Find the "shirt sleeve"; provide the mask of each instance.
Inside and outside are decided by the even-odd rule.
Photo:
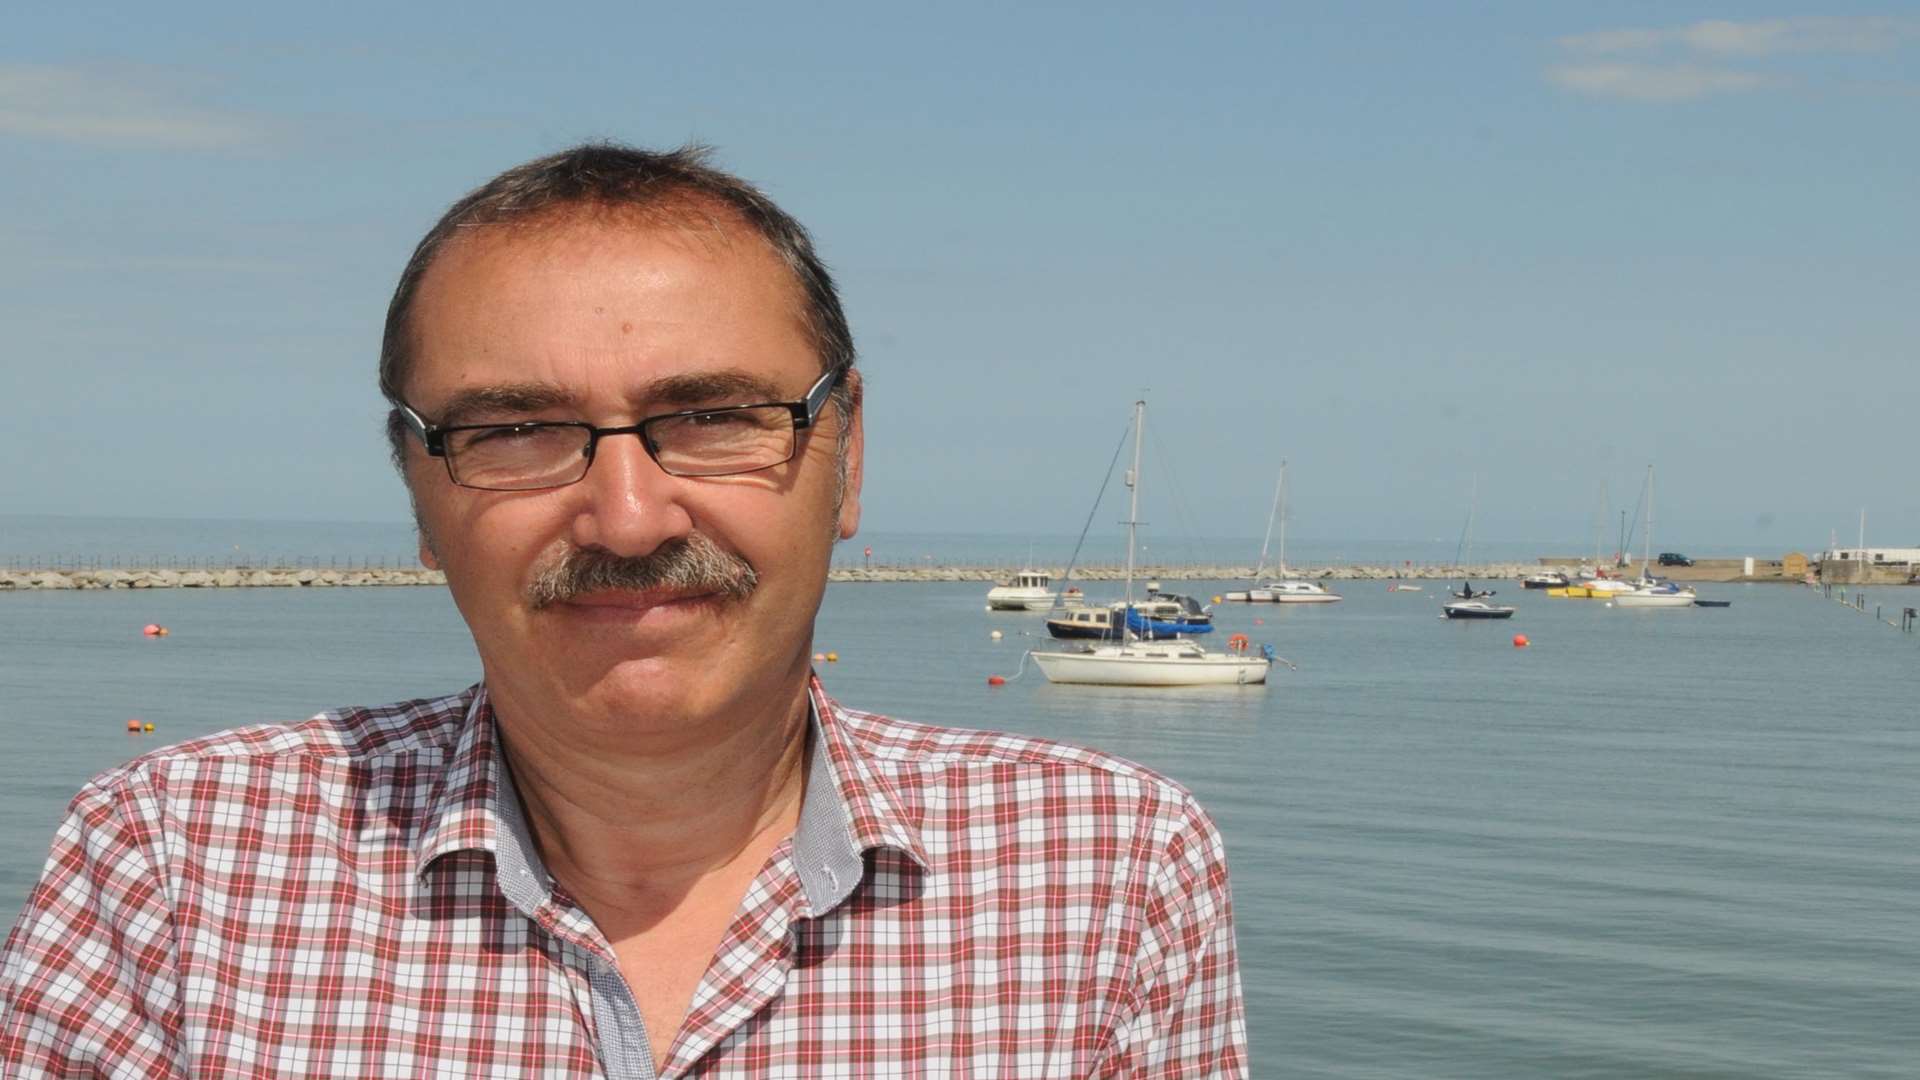
[[[1214,825],[1198,807],[1189,803],[1189,818],[1169,843],[1167,857],[1151,885],[1138,954],[1135,1006],[1117,1028],[1097,1075],[1160,1080],[1247,1077],[1249,1069],[1246,1032],[1224,846]]]
[[[180,1026],[174,922],[161,864],[164,856],[162,822],[156,800],[135,790],[123,773],[114,786],[91,785],[76,797],[54,836],[50,857],[0,955],[0,1074],[10,1078],[89,1076],[117,1078],[186,1078],[178,1037]]]

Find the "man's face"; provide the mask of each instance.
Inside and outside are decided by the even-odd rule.
[[[833,540],[852,536],[858,523],[862,444],[858,421],[829,406],[790,462],[757,472],[712,478],[676,478],[663,472],[634,435],[605,437],[585,478],[569,486],[530,492],[488,492],[454,486],[441,462],[410,445],[407,472],[423,530],[422,562],[445,570],[454,599],[473,633],[490,684],[517,701],[588,720],[669,724],[741,709],[804,673]],[[757,238],[741,229],[642,223],[610,215],[575,215],[541,227],[485,227],[449,246],[425,275],[413,313],[415,363],[404,396],[429,421],[444,424],[568,419],[613,427],[688,408],[800,398],[820,375],[819,357],[802,330],[793,278]],[[542,605],[529,587],[571,553],[643,557],[697,534],[753,568],[759,583],[744,599],[675,589],[605,589]],[[844,424],[851,423],[845,494],[840,500],[836,441]],[[515,398],[551,403],[453,409],[461,400]]]

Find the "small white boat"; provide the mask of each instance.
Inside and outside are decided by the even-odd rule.
[[[1681,587],[1669,582],[1649,585],[1614,595],[1610,600],[1617,608],[1681,608],[1693,606],[1698,598],[1694,589]]]
[[[1643,562],[1639,581],[1628,591],[1618,592],[1609,597],[1613,606],[1626,609],[1673,609],[1693,607],[1698,597],[1692,588],[1680,586],[1672,582],[1655,580],[1650,573],[1653,520],[1653,467],[1650,463],[1647,470],[1646,487],[1646,515],[1643,545]]]
[[[1050,575],[1042,570],[1022,569],[1008,582],[999,584],[989,590],[986,597],[988,607],[993,610],[1030,610],[1041,611],[1049,609],[1054,603],[1055,595],[1050,587]]]
[[[1573,583],[1565,573],[1555,571],[1544,571],[1525,576],[1522,580],[1523,588],[1530,589],[1565,588]]]
[[[1285,490],[1286,460],[1281,462],[1272,508],[1254,579],[1258,580],[1262,575],[1275,524],[1279,524],[1279,573],[1282,578],[1246,590],[1227,592],[1222,595],[1223,601],[1250,603],[1329,603],[1341,601],[1342,597],[1313,582],[1287,577]]]

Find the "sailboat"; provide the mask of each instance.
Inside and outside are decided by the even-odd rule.
[[[1516,609],[1511,606],[1492,604],[1486,598],[1494,595],[1494,590],[1473,590],[1470,580],[1463,579],[1462,589],[1454,592],[1455,601],[1443,604],[1442,611],[1443,617],[1449,619],[1504,619],[1512,617]],[[1474,480],[1468,515],[1457,560],[1464,570],[1471,560],[1471,543],[1474,518],[1477,507],[1477,474]]]
[[[1655,581],[1650,574],[1653,519],[1653,466],[1649,464],[1646,482],[1646,518],[1643,542],[1643,562],[1639,581],[1633,590],[1614,594],[1611,598],[1613,605],[1621,608],[1648,609],[1681,608],[1693,606],[1697,596],[1693,589],[1682,587],[1672,582]]]
[[[1276,518],[1280,527],[1279,579],[1243,591],[1226,592],[1223,596],[1224,601],[1286,603],[1293,604],[1338,602],[1343,598],[1318,583],[1288,576],[1286,565],[1285,477],[1287,462],[1282,459],[1273,504],[1261,550],[1260,560],[1252,579],[1257,582],[1262,577]]]
[[[1234,635],[1233,646],[1226,652],[1213,652],[1186,638],[1155,639],[1149,622],[1135,609],[1133,593],[1145,407],[1144,401],[1135,401],[1133,424],[1133,466],[1124,479],[1130,492],[1127,553],[1125,618],[1128,630],[1119,641],[1088,644],[1069,651],[1032,651],[1030,655],[1049,682],[1060,683],[1132,686],[1168,686],[1265,684],[1272,664],[1271,648],[1263,646],[1258,654],[1249,652],[1244,635]]]

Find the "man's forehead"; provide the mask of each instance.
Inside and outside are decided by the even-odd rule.
[[[620,388],[628,396],[684,401],[772,388],[772,379],[724,363],[728,349],[699,327],[720,327],[764,337],[757,351],[765,360],[801,347],[816,364],[817,350],[799,282],[766,242],[726,208],[715,206],[712,215],[641,213],[629,208],[583,208],[473,227],[448,244],[423,277],[417,310],[409,328],[415,355],[414,376],[437,370],[439,383],[451,373],[443,365],[465,366],[477,360],[476,347],[509,349],[499,330],[539,325],[549,311],[563,311],[584,296],[594,296],[591,320],[565,326],[607,335],[615,349],[627,346],[626,333],[649,325],[693,327],[715,356],[688,356],[684,373],[662,377],[640,392]],[[555,339],[534,343],[534,356],[551,346],[574,352],[592,347]],[[628,296],[637,301],[639,316],[621,327]],[[756,312],[774,314],[779,321],[767,324]],[[659,292],[658,285],[678,279],[678,285]],[[596,323],[603,299],[607,322]],[[511,354],[493,354],[513,365]]]

